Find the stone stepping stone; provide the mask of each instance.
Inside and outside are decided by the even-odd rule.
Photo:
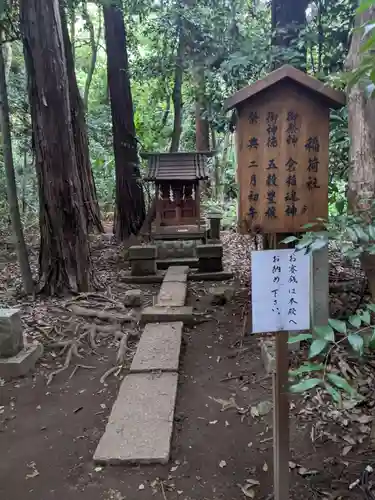
[[[130,368],[131,373],[136,372],[165,371],[178,371],[183,322],[175,322],[173,323],[151,323],[146,325],[143,332]]]
[[[145,324],[150,323],[160,323],[175,322],[180,321],[187,324],[191,324],[193,321],[193,308],[190,306],[174,307],[152,306],[144,308],[141,314],[141,323]]]
[[[164,464],[169,461],[175,402],[176,397],[178,377],[178,373],[169,373],[153,374],[140,373],[127,375],[121,385],[117,399],[112,409],[107,426],[94,455],[94,461],[99,464],[106,464],[113,465],[127,463],[159,463]]]
[[[164,281],[161,287],[158,295],[156,304],[157,306],[174,307],[184,306],[185,305],[187,290],[187,284],[182,282],[166,282]]]

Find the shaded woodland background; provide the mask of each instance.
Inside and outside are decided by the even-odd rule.
[[[240,88],[257,80],[279,65],[289,63],[339,88],[348,90],[348,106],[331,116],[330,169],[330,220],[325,236],[345,243],[344,252],[349,258],[361,257],[375,295],[374,230],[372,220],[364,220],[357,200],[374,199],[375,176],[372,110],[371,83],[375,76],[373,55],[373,1],[366,1],[359,12],[357,0],[199,0],[139,0],[131,2],[118,0],[50,0],[10,0],[2,2],[1,15],[2,56],[0,60],[1,124],[3,144],[0,173],[0,229],[6,233],[12,226],[25,290],[30,293],[34,288],[22,232],[40,233],[39,282],[36,290],[48,293],[88,290],[96,282],[91,262],[88,233],[103,231],[103,220],[114,220],[114,234],[120,242],[139,232],[153,216],[153,194],[140,178],[144,168],[139,152],[213,150],[217,152],[210,165],[210,180],[204,191],[205,210],[222,210],[225,228],[235,228],[237,187],[234,139],[235,116],[223,113],[223,100]],[[353,134],[361,121],[366,131]],[[363,29],[352,32],[355,23]]]

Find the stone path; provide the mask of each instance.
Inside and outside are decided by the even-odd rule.
[[[117,399],[113,407],[104,433],[94,454],[94,462],[102,464],[140,463],[167,463],[169,459],[178,376],[178,371],[183,323],[192,319],[192,308],[184,305],[186,299],[188,266],[170,266],[165,276],[155,306],[145,308],[142,313],[142,321],[146,324],[130,369],[130,374],[126,376],[121,385]]]

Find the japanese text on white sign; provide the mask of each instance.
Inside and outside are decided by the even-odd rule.
[[[310,328],[310,255],[306,255],[302,252],[296,252],[292,250],[267,250],[252,252],[252,332],[256,333],[286,331],[305,330]]]

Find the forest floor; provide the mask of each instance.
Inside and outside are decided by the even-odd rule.
[[[0,380],[0,499],[5,500],[139,500],[237,500],[245,498],[272,498],[272,380],[267,375],[260,359],[259,337],[246,336],[246,313],[248,305],[248,242],[234,235],[224,235],[227,266],[235,270],[236,278],[225,286],[235,287],[235,300],[222,306],[211,306],[209,288],[218,283],[189,283],[188,303],[208,316],[209,320],[184,331],[171,460],[167,466],[99,467],[92,462],[92,456],[103,432],[125,370],[109,375],[103,384],[100,379],[107,370],[115,365],[120,341],[111,333],[95,339],[94,347],[87,336],[77,343],[68,368],[51,378],[51,373],[62,367],[68,350],[61,345],[82,335],[95,319],[71,314],[71,302],[66,298],[45,300],[38,296],[35,301],[18,298],[13,292],[17,283],[17,266],[10,260],[12,253],[7,250],[1,273],[0,297],[1,305],[21,307],[26,337],[44,342],[45,352],[33,375],[6,383]],[[374,377],[372,365],[352,361],[341,366],[356,373],[367,399],[361,407],[338,411],[322,392],[291,399],[291,499],[362,499],[371,483],[364,471],[370,461],[375,439],[372,423],[374,408]],[[99,239],[93,246],[96,273],[102,284],[101,296],[81,297],[73,304],[120,314],[123,292],[131,286],[121,283],[121,273],[124,269],[124,250],[106,239]],[[137,339],[137,311],[131,311],[135,320],[124,328],[133,330],[123,362],[124,367],[129,364]],[[350,292],[331,297],[332,308],[347,307],[352,298]],[[151,303],[159,287],[136,286],[144,292],[144,303]],[[361,485],[348,489],[359,478]],[[342,280],[342,268],[336,270]],[[294,363],[297,354],[290,355]],[[86,366],[76,368],[77,363]]]

